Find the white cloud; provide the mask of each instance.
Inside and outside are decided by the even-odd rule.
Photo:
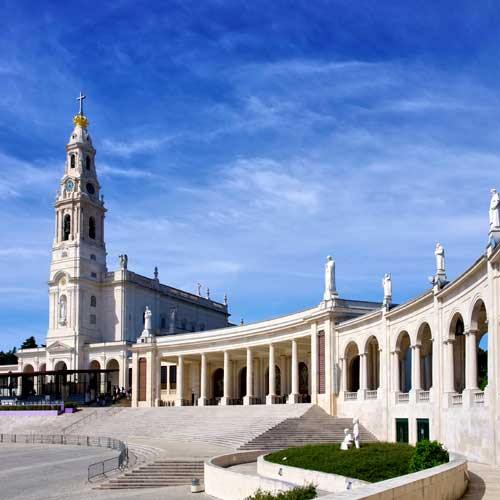
[[[106,152],[112,155],[128,158],[139,153],[150,153],[156,151],[173,140],[175,136],[164,136],[162,137],[156,137],[137,139],[126,141],[118,140],[107,138],[102,140],[101,147],[102,151]]]

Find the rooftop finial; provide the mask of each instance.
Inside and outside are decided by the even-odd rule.
[[[80,93],[78,97],[76,98],[79,102],[79,115],[83,116],[83,101],[86,97],[80,90]]]
[[[80,95],[76,98],[79,102],[79,110],[78,114],[74,116],[73,121],[75,125],[80,126],[83,128],[87,128],[88,126],[88,120],[83,113],[83,101],[86,97],[80,90]]]

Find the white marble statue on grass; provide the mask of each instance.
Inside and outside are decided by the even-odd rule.
[[[357,449],[361,448],[360,447],[360,438],[359,423],[359,419],[354,417],[353,422],[353,432],[354,444]]]
[[[353,437],[348,428],[344,428],[344,439],[340,447],[341,450],[349,450],[353,445],[353,441],[354,441]]]

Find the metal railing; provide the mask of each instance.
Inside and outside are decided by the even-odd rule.
[[[53,435],[27,434],[2,434],[0,436],[0,443],[42,444],[83,446],[107,448],[120,451],[117,457],[108,459],[89,465],[88,470],[88,480],[116,469],[122,469],[128,465],[128,446],[122,441],[114,438],[95,436],[69,435],[65,434]]]

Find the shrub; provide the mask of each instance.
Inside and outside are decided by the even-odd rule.
[[[311,484],[306,486],[293,488],[293,489],[275,494],[267,491],[263,491],[259,489],[255,492],[256,493],[245,500],[308,500],[316,498],[316,487]]]
[[[409,468],[410,472],[414,472],[426,469],[445,463],[449,462],[449,455],[447,450],[437,441],[421,440],[416,446],[415,450],[411,459]]]
[[[404,475],[409,473],[409,464],[415,447],[405,444],[380,442],[363,444],[360,449],[352,449],[348,451],[341,451],[339,445],[310,445],[298,448],[291,448],[267,455],[265,459],[274,463],[341,475],[369,482],[376,482]],[[286,462],[282,460],[286,457]]]

